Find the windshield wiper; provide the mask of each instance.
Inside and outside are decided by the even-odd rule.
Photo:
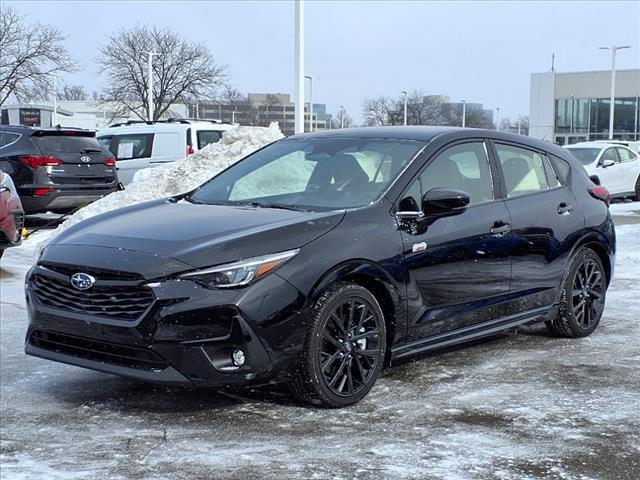
[[[265,208],[282,209],[296,211],[310,211],[300,207],[284,204],[273,203],[267,202],[258,202],[254,201],[252,202],[238,202],[237,205],[244,205],[251,206],[259,208]]]

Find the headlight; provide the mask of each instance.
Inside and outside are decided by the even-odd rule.
[[[299,249],[279,253],[262,256],[196,271],[185,274],[179,276],[179,278],[193,280],[208,288],[227,288],[247,285],[252,281],[261,278],[290,259],[298,253]]]

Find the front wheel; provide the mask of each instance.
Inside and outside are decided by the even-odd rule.
[[[574,338],[586,337],[596,329],[600,321],[605,305],[606,285],[605,273],[602,262],[597,254],[589,248],[581,248],[573,257],[569,265],[567,274],[562,286],[560,304],[555,318],[546,324],[551,332],[561,337]]]
[[[307,335],[299,369],[290,385],[294,395],[305,402],[328,407],[338,407],[350,405],[359,401],[370,391],[378,377],[384,361],[386,338],[384,315],[375,297],[365,288],[356,284],[344,282],[338,282],[328,287],[315,304]]]

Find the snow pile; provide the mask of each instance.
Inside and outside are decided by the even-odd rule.
[[[63,230],[81,221],[99,214],[131,205],[184,193],[193,189],[234,163],[263,146],[284,137],[276,122],[267,127],[239,127],[224,132],[220,142],[212,144],[184,159],[157,167],[144,169],[136,172],[132,181],[125,190],[112,193],[79,210],[65,221],[53,232],[54,237]]]

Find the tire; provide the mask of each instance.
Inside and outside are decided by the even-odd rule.
[[[0,259],[1,259],[4,253],[4,249],[0,249]]]
[[[639,176],[636,182],[635,189],[635,196],[634,200],[636,201],[640,201],[640,176]]]
[[[331,407],[341,407],[354,404],[366,396],[376,381],[383,365],[386,348],[386,336],[384,315],[375,297],[365,288],[356,284],[344,282],[336,282],[325,290],[315,304],[306,337],[299,368],[290,384],[291,392],[301,401],[318,406]]]
[[[590,335],[598,326],[604,309],[606,293],[606,283],[605,272],[602,262],[597,254],[589,248],[582,248],[571,258],[566,275],[563,281],[559,305],[556,317],[551,321],[546,323],[547,328],[555,335],[567,338],[581,338]]]

